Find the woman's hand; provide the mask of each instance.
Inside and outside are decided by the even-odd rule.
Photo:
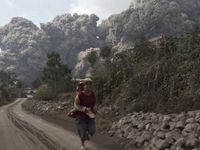
[[[86,107],[85,111],[87,112],[91,112],[91,108],[87,107]]]

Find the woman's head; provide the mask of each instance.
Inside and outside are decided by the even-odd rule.
[[[84,90],[87,91],[91,91],[92,89],[92,80],[90,78],[86,78],[83,80],[84,84]]]

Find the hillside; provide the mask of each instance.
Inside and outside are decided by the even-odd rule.
[[[149,112],[149,111],[165,113],[174,112],[179,112],[200,109],[199,94],[200,85],[199,82],[199,73],[200,69],[199,66],[200,42],[199,29],[186,34],[174,35],[163,35],[161,39],[157,42],[150,42],[144,39],[141,39],[136,42],[134,48],[122,52],[115,55],[111,61],[99,65],[98,63],[94,66],[91,72],[93,78],[95,82],[95,86],[97,89],[100,103],[113,106],[114,108],[122,113],[127,113],[135,111],[144,111]]]

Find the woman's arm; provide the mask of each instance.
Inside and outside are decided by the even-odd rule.
[[[75,109],[79,111],[85,112],[86,111],[86,107],[85,106],[81,106],[80,104],[80,100],[78,94],[75,98],[74,105]]]

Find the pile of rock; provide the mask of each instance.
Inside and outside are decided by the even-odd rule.
[[[72,107],[70,102],[65,101],[63,102],[59,102],[43,101],[36,101],[38,102],[33,102],[33,103],[30,110],[31,110],[32,113],[39,114],[55,113],[67,111]]]
[[[200,147],[200,112],[196,112],[192,111],[194,112],[190,112],[178,114],[171,114],[165,115],[153,113],[143,113],[141,112],[129,114],[121,119],[117,122],[113,123],[112,127],[109,132],[111,136],[117,136],[127,140],[123,143],[126,149],[143,150],[198,150]]]

